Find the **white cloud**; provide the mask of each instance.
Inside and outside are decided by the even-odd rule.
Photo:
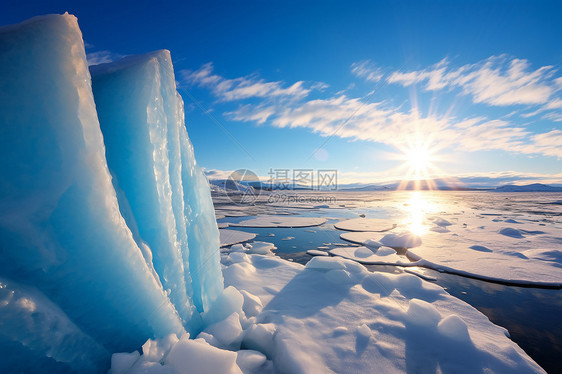
[[[562,108],[562,99],[554,98],[546,104],[536,110],[532,112],[521,114],[522,117],[527,118],[543,113],[546,111],[552,111],[544,115],[543,118],[548,119],[555,121],[562,121],[562,112],[560,111]]]
[[[493,56],[479,63],[466,65],[456,68],[450,67],[450,63],[445,59],[427,69],[408,72],[393,72],[387,80],[391,83],[397,83],[406,86],[420,83],[424,83],[424,89],[429,91],[458,88],[466,95],[470,95],[475,103],[485,103],[490,105],[503,106],[519,104],[528,104],[533,105],[548,104],[553,95],[558,89],[560,78],[552,79],[555,72],[552,66],[544,66],[532,71],[529,61],[522,59],[510,58],[503,56]]]
[[[410,146],[414,143],[428,143],[437,150],[454,149],[464,151],[501,150],[513,153],[550,156],[562,158],[562,136],[560,130],[540,133],[529,126],[517,125],[516,114],[498,119],[482,117],[462,118],[436,114],[422,115],[415,109],[409,111],[391,104],[387,101],[369,102],[362,98],[355,98],[341,92],[322,98],[309,98],[308,94],[313,88],[304,88],[302,80],[288,86],[283,81],[267,82],[255,76],[228,79],[213,73],[213,65],[209,63],[194,71],[183,71],[183,81],[207,88],[221,101],[230,101],[254,98],[249,102],[243,102],[235,109],[224,113],[230,120],[268,125],[281,128],[305,128],[324,137],[336,137],[382,143],[401,148]],[[488,58],[480,63],[452,68],[446,59],[425,70],[403,73],[394,71],[387,80],[407,86],[416,83],[424,84],[424,88],[430,91],[460,88],[464,94],[470,94],[475,102],[485,102],[495,105],[505,105],[509,103],[540,104],[540,113],[554,121],[562,121],[562,116],[556,112],[562,105],[562,101],[554,95],[559,91],[552,79],[554,69],[547,66],[531,71],[527,60],[515,59],[508,60],[505,56]],[[351,66],[354,74],[368,78],[373,71],[369,62],[364,61]],[[370,79],[383,79],[373,75]]]
[[[541,154],[562,158],[562,130],[553,130],[547,133],[537,134],[532,136],[533,144],[533,153],[539,151],[538,153],[543,153]]]
[[[288,87],[281,81],[268,82],[253,75],[231,79],[227,79],[219,75],[212,73],[214,68],[212,63],[207,63],[197,70],[194,71],[186,70],[181,71],[180,74],[184,82],[206,88],[210,89],[213,94],[222,101],[232,101],[253,98],[292,97],[306,97],[313,88],[304,88],[304,81],[297,82]],[[324,84],[316,85],[315,88],[322,89],[326,87]]]
[[[548,120],[555,122],[562,122],[562,113],[556,113],[552,112],[544,115],[542,118]]]
[[[286,103],[252,105],[248,104],[240,107],[234,111],[225,114],[234,120],[261,124],[267,121],[273,126],[283,128],[307,128],[323,136],[330,136],[383,143],[402,148],[417,142],[429,142],[435,148],[440,149],[454,147],[465,151],[498,150],[527,154],[540,154],[562,158],[562,137],[557,130],[547,133],[534,135],[525,128],[504,120],[488,120],[484,118],[475,118],[463,120],[452,118],[434,116],[422,117],[415,111],[406,112],[381,102],[371,103],[363,103],[357,98],[352,98],[342,95],[337,97],[304,101],[290,105]]]
[[[228,179],[230,175],[235,171],[233,170],[225,170],[211,169],[207,169],[203,168],[203,171],[209,180],[213,180]]]
[[[274,105],[252,105],[248,104],[240,107],[235,111],[231,112],[227,112],[226,115],[230,116],[233,120],[247,122],[255,122],[258,124],[262,124],[266,121],[272,116],[276,113],[277,109]]]
[[[382,70],[373,66],[369,60],[365,60],[351,64],[351,72],[358,77],[363,78],[368,81],[373,82],[377,82],[381,80],[383,76]]]
[[[88,66],[96,65],[104,63],[109,63],[119,59],[123,57],[123,56],[112,52],[107,50],[98,51],[87,53],[86,58],[87,58]]]

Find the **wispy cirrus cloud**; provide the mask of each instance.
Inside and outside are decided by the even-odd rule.
[[[94,52],[87,53],[86,58],[87,58],[88,66],[96,65],[104,63],[109,63],[119,59],[125,56],[121,55],[107,50],[103,50]]]
[[[399,148],[406,147],[418,139],[429,142],[436,148],[440,149],[454,147],[465,151],[498,150],[527,154],[540,154],[562,158],[562,138],[557,131],[534,135],[525,128],[504,120],[490,120],[484,117],[465,119],[457,119],[450,117],[440,117],[436,115],[422,117],[416,110],[406,111],[383,102],[365,103],[358,98],[352,98],[342,95],[337,97],[304,101],[290,105],[283,103],[274,103],[248,104],[226,114],[231,120],[262,124],[266,122],[275,127],[284,128],[306,128],[325,137],[334,136],[356,140],[370,141],[392,145]]]
[[[356,76],[364,79],[371,82],[378,82],[382,79],[384,75],[381,69],[377,67],[369,60],[364,60],[362,61],[353,63],[351,66],[351,72]]]
[[[213,63],[207,63],[195,71],[185,70],[180,72],[181,79],[186,83],[209,89],[215,97],[222,101],[233,101],[251,98],[292,97],[298,98],[307,96],[313,88],[306,88],[303,81],[299,81],[287,87],[282,81],[276,81],[268,82],[254,74],[248,76],[231,79],[225,78],[213,72],[214,68]]]
[[[521,114],[522,117],[527,118],[539,115],[539,114],[543,114],[542,118],[553,121],[558,122],[562,121],[562,99],[554,98],[536,110],[529,112]]]
[[[551,66],[544,66],[535,70],[531,69],[530,63],[526,59],[509,58],[504,55],[501,56],[493,56],[478,63],[465,65],[455,68],[445,59],[426,69],[405,72],[397,71],[392,73],[388,78],[388,82],[409,86],[415,84],[421,84],[426,91],[460,88],[463,94],[470,95],[475,103],[483,103],[496,106],[521,105],[533,105],[548,104],[559,87],[558,79],[553,79],[555,69]]]
[[[310,92],[316,88],[313,84],[302,81],[289,85],[281,81],[268,82],[255,75],[229,79],[213,73],[213,65],[209,63],[194,71],[185,71],[181,73],[184,82],[208,89],[219,101],[226,102],[238,101],[238,107],[227,110],[224,114],[230,120],[284,128],[305,128],[324,137],[336,137],[382,143],[402,148],[420,139],[438,149],[452,148],[464,151],[500,150],[513,153],[550,156],[562,158],[562,130],[555,129],[541,132],[519,123],[516,114],[495,118],[483,117],[457,118],[448,114],[441,115],[434,113],[423,115],[415,108],[408,110],[387,100],[376,101],[367,99],[372,96],[354,97],[343,91],[331,95],[326,93],[323,98],[311,97]],[[455,95],[471,95],[474,102],[500,106],[520,104],[527,110],[531,107],[544,117],[553,116],[550,121],[562,120],[562,115],[557,118],[561,100],[556,96],[560,90],[558,78],[554,78],[554,67],[547,66],[532,70],[528,61],[500,56],[490,58],[478,63],[453,68],[446,59],[424,70],[405,72],[394,72],[386,76],[372,62],[364,61],[350,65],[352,74],[370,81],[384,81],[404,85],[421,84],[426,91],[444,90]],[[451,92],[458,88],[461,92]]]

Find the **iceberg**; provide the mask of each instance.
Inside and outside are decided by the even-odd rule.
[[[135,233],[139,245],[145,249],[144,253],[147,263],[153,263],[158,279],[164,287],[183,321],[190,321],[194,313],[194,307],[188,298],[192,295],[190,273],[185,271],[189,254],[187,246],[187,238],[183,208],[183,192],[177,188],[180,163],[177,144],[168,140],[178,140],[177,131],[174,139],[172,128],[175,112],[175,88],[170,102],[169,71],[170,57],[166,50],[142,56],[127,57],[115,63],[98,65],[91,68],[93,90],[101,128],[105,140],[107,162],[112,175],[122,213]]]
[[[67,13],[33,18],[20,24],[0,28],[0,134],[2,179],[0,183],[0,347],[6,359],[0,360],[0,372],[100,372],[109,368],[111,352],[135,350],[150,338],[156,339],[200,331],[224,313],[214,310],[228,304],[228,294],[224,293],[219,254],[219,236],[207,180],[196,163],[184,121],[183,103],[177,91],[169,51],[159,51],[92,68],[93,86],[86,59],[82,35],[75,17]]]
[[[222,293],[223,287],[219,256],[219,234],[208,183],[200,167],[196,164],[192,145],[189,139],[185,125],[183,101],[177,92],[170,51],[162,50],[139,56],[130,56],[114,63],[91,66],[92,85],[102,132],[104,136],[108,163],[122,208],[122,213],[134,229],[140,245],[153,250],[145,255],[147,262],[152,261],[159,278],[183,320],[187,323],[192,331],[199,329],[199,314],[209,310]]]

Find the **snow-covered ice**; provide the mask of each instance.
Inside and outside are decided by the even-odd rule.
[[[375,238],[381,237],[381,233],[377,232],[347,232],[340,234],[340,238],[347,241],[358,244],[360,244],[364,245],[367,241],[371,241],[376,242]]]
[[[256,234],[244,232],[244,231],[225,229],[219,229],[220,241],[220,247],[224,247],[229,246],[234,244],[246,242],[255,238]]]
[[[400,224],[398,228],[385,235],[379,232],[347,232],[340,234],[341,239],[362,245],[369,243],[378,243],[395,248],[404,247],[409,248],[407,254],[418,265],[442,271],[505,283],[554,287],[562,287],[562,261],[558,249],[562,243],[562,230],[556,223],[547,217],[541,221],[535,217],[518,213],[518,220],[510,219],[505,210],[486,210],[482,211],[469,207],[458,207],[452,204],[445,207],[451,210],[438,214],[426,214],[424,222],[413,227],[421,230],[420,235],[410,234],[405,229],[411,225]]]
[[[506,330],[493,324],[482,314],[467,304],[451,296],[440,287],[424,281],[414,275],[400,274],[371,273],[357,263],[339,258],[315,257],[305,266],[288,262],[272,256],[248,255],[245,262],[230,263],[228,254],[223,254],[225,284],[235,286],[263,304],[263,310],[251,316],[239,314],[242,333],[241,350],[231,351],[220,348],[221,342],[210,334],[205,339],[189,340],[183,339],[172,348],[160,367],[167,370],[175,360],[169,358],[179,344],[183,351],[185,344],[200,344],[201,356],[215,349],[216,361],[207,365],[221,365],[221,372],[266,373],[400,373],[408,372],[503,373],[545,373],[521,348],[508,338]],[[184,365],[173,364],[177,374],[207,372],[192,370],[184,360]],[[230,324],[238,326],[233,316]],[[232,337],[237,336],[240,331],[238,327]],[[133,370],[131,374],[141,373]]]
[[[233,223],[229,226],[250,227],[287,228],[302,227],[319,226],[326,222],[326,218],[313,217],[291,216],[275,216],[265,215],[263,216],[259,216],[255,218],[244,220],[238,223]]]
[[[329,256],[329,253],[325,251],[320,250],[316,250],[312,249],[313,250],[307,250],[306,253],[313,256]]]
[[[562,243],[562,230],[553,227],[541,226],[539,222],[525,222],[521,228],[505,227],[504,220],[495,221],[491,218],[469,217],[462,220],[467,224],[449,226],[450,233],[436,233],[429,230],[423,237],[423,243],[420,247],[408,249],[409,254],[422,259],[423,266],[443,271],[506,283],[557,287],[562,286],[562,259],[559,248]]]
[[[335,223],[334,225],[337,229],[349,231],[359,231],[357,232],[366,231],[387,231],[393,229],[397,225],[391,221],[382,219],[368,218],[356,218],[354,219],[345,220]]]

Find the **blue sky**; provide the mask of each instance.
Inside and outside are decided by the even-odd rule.
[[[117,2],[24,1],[0,7],[0,24],[16,23],[36,15],[68,11],[78,17],[91,63],[106,62],[127,55],[165,48],[171,50],[180,91],[186,104],[188,129],[199,164],[219,176],[240,168],[248,168],[265,177],[270,169],[337,169],[340,182],[382,183],[412,177],[418,167],[429,177],[444,176],[494,184],[518,181],[562,183],[562,36],[560,2],[532,1],[418,1],[412,2],[368,1],[283,1],[167,2],[162,5],[152,1]],[[411,158],[427,160],[418,166]]]

